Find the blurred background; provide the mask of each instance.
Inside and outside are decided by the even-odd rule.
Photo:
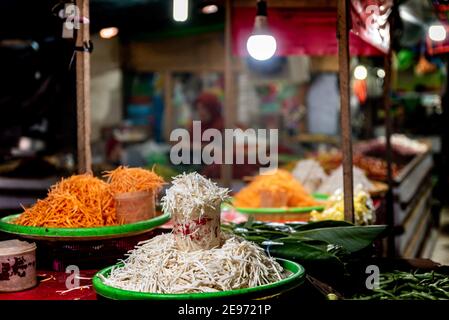
[[[228,126],[242,128],[279,128],[279,159],[281,167],[292,168],[299,159],[312,156],[329,172],[341,164],[340,139],[340,103],[336,29],[336,0],[295,1],[291,0],[268,1],[269,28],[277,46],[274,56],[261,60],[247,53],[247,39],[253,32],[256,13],[256,0],[218,1],[200,0],[178,1],[188,4],[187,11],[174,12],[174,1],[156,0],[90,0],[90,31],[94,49],[91,55],[91,113],[93,168],[96,173],[122,165],[154,168],[167,179],[183,171],[198,171],[213,179],[223,178],[220,165],[172,165],[169,158],[170,134],[175,127],[191,130],[192,120],[201,120],[205,127],[222,130]],[[446,1],[409,0],[396,2],[397,6],[392,12],[390,1],[351,1],[352,32],[350,38],[350,100],[356,165],[364,169],[372,180],[386,183],[384,79],[388,76],[392,84],[391,108],[393,131],[398,142],[393,145],[398,200],[395,204],[399,223],[408,233],[401,250],[407,256],[432,255],[438,234],[441,210],[447,202],[448,118],[447,68],[449,45]],[[64,1],[3,0],[0,4],[0,159],[0,213],[15,213],[46,194],[47,188],[61,177],[76,173],[76,103],[74,39],[62,38]],[[379,22],[375,33],[358,22],[367,20],[373,13],[381,21],[394,14],[393,52],[391,74],[385,67],[385,39],[389,31]],[[225,29],[227,12],[230,25],[233,88],[230,101],[225,101]],[[244,178],[258,173],[258,163],[232,166],[232,188],[237,191],[243,184]],[[377,5],[378,11],[366,11],[367,5]],[[422,235],[411,244],[412,234]],[[433,239],[427,250],[425,239]]]

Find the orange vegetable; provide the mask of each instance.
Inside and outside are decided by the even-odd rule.
[[[108,183],[96,178],[89,174],[75,175],[67,179],[63,179],[49,190],[47,197],[42,200],[38,200],[36,204],[30,208],[24,209],[25,210],[15,221],[16,224],[31,226],[65,228],[97,227],[118,224],[116,215],[115,202],[113,196],[118,193],[157,190],[163,183],[163,179],[153,172],[138,168],[132,168],[120,167],[105,174],[108,179]]]
[[[107,183],[89,174],[71,176],[69,179],[63,179],[51,188],[46,198],[42,200],[38,200],[36,204],[30,208],[27,208],[15,221],[16,224],[30,226],[68,228],[87,227],[96,227],[117,224],[113,199],[111,195],[108,191]]]
[[[164,184],[164,180],[158,175],[152,171],[140,168],[129,168],[121,166],[114,170],[106,172],[104,176],[108,178],[108,188],[111,194],[114,195],[120,193],[134,192],[141,191],[156,191]]]
[[[269,173],[255,177],[250,183],[236,194],[234,198],[234,204],[236,207],[249,208],[255,208],[266,207],[266,203],[270,202],[274,205],[268,207],[299,207],[314,206],[318,204],[307,192],[299,182],[295,180],[291,173],[285,170],[279,169]],[[267,197],[272,198],[267,201]]]

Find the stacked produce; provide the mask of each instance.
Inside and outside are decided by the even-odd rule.
[[[380,181],[387,181],[387,163],[385,160],[371,156],[366,155],[359,151],[355,150],[353,158],[353,164],[357,167],[361,169],[366,173],[367,177],[373,180]],[[342,162],[342,155],[340,151],[333,150],[333,151],[325,153],[321,153],[316,156],[317,160],[326,172],[331,172],[341,166]],[[396,163],[392,164],[393,177],[397,176],[399,172],[402,167]]]
[[[395,158],[404,157],[412,157],[416,155],[424,153],[428,150],[428,146],[421,142],[411,139],[404,135],[400,134],[393,134],[390,139],[392,148],[393,154]],[[375,139],[358,143],[355,147],[356,151],[360,153],[367,154],[371,154],[386,155],[386,138],[382,136]]]
[[[299,161],[298,162],[292,172],[292,174],[304,187],[308,192],[316,192],[322,184],[322,183],[328,179],[327,175],[321,166],[316,160],[312,159],[307,159]]]
[[[355,223],[358,225],[366,225],[373,224],[375,220],[375,212],[372,200],[367,192],[359,189],[355,191],[354,200],[354,213]],[[316,211],[312,211],[310,215],[310,220],[314,221],[335,220],[340,221],[344,221],[344,204],[343,193],[340,188],[329,199],[325,209],[321,212]]]
[[[335,191],[339,189],[343,189],[343,169],[341,165],[340,167],[334,170],[331,175],[327,177],[317,189],[316,192],[326,194],[331,194],[335,192]],[[363,170],[354,166],[353,169],[353,183],[354,187],[368,191],[371,191],[374,187],[373,185],[366,176]]]
[[[288,276],[280,265],[255,244],[238,237],[223,233],[216,227],[220,222],[219,210],[215,209],[227,198],[228,190],[220,187],[196,173],[179,175],[174,178],[173,186],[167,190],[167,194],[163,199],[163,209],[170,212],[176,221],[173,233],[161,235],[139,244],[122,264],[114,267],[108,277],[101,277],[104,283],[110,286],[133,291],[159,293],[194,293],[224,291],[258,286],[278,281]]]
[[[370,179],[378,181],[387,181],[387,163],[384,159],[386,158],[386,144],[385,137],[379,137],[379,138],[357,143],[354,148],[353,164],[364,171]],[[392,165],[393,177],[396,177],[399,173],[415,156],[423,153],[428,150],[428,146],[421,142],[409,138],[404,135],[398,134],[394,134],[391,138],[393,158]],[[340,150],[336,149],[332,149],[329,151],[312,155],[320,164],[327,174],[338,168],[342,163],[343,156]]]
[[[163,183],[163,180],[153,172],[144,169],[120,167],[105,174],[108,179],[107,183],[89,174],[75,175],[67,179],[63,179],[51,188],[46,198],[42,200],[38,200],[34,206],[27,209],[13,222],[20,225],[43,227],[68,228],[97,227],[118,224],[114,200],[114,195],[125,192],[130,192],[154,190],[158,190]]]
[[[256,177],[245,187],[236,194],[234,200],[234,204],[236,207],[247,208],[256,208],[271,207],[275,208],[284,207],[301,207],[316,206],[317,202],[313,199],[305,189],[293,176],[290,172],[280,169],[275,170]]]
[[[404,135],[400,134],[393,134],[391,137],[391,142],[393,146],[397,149],[401,150],[403,154],[417,154],[426,152],[428,150],[428,146],[425,144],[421,142],[411,139]],[[386,142],[386,138],[384,137],[379,137],[378,140],[385,144]]]
[[[387,181],[387,162],[384,160],[378,158],[367,156],[360,154],[356,154],[353,158],[354,165],[360,168],[365,171],[368,177],[373,180],[380,181]],[[392,162],[392,173],[393,177],[397,176],[401,168],[398,164]]]

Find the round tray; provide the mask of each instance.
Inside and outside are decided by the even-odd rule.
[[[101,296],[109,299],[118,300],[192,300],[215,299],[234,297],[242,297],[254,299],[258,299],[272,297],[296,288],[303,283],[305,275],[305,271],[302,266],[292,261],[281,259],[276,259],[284,268],[292,273],[288,278],[273,283],[252,288],[248,288],[226,291],[202,293],[171,294],[149,293],[139,292],[120,289],[105,285],[99,276],[99,273],[107,279],[113,266],[104,269],[98,272],[92,280],[95,291]]]
[[[170,218],[170,214],[167,213],[148,220],[138,222],[129,224],[87,228],[52,228],[42,227],[24,226],[11,223],[11,221],[17,218],[21,214],[11,215],[0,219],[0,231],[18,235],[24,238],[39,240],[64,241],[77,241],[98,240],[118,238],[122,238],[137,235],[148,231],[166,223]]]
[[[238,212],[246,214],[275,214],[296,213],[307,213],[313,211],[313,210],[320,211],[324,210],[324,206],[313,206],[309,207],[305,207],[287,208],[245,208],[237,207],[235,208]]]
[[[277,208],[254,208],[234,207],[239,212],[245,214],[285,214],[304,213],[308,213],[314,210],[319,211],[324,210],[325,206],[323,205],[317,205],[319,206],[299,207]],[[325,201],[330,197],[326,194],[312,193],[313,198],[319,201]]]

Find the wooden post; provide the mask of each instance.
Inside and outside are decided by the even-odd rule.
[[[338,29],[337,33],[338,41],[339,73],[340,99],[341,142],[342,146],[343,161],[344,203],[344,211],[345,221],[354,222],[353,186],[353,173],[352,142],[351,121],[349,91],[349,11],[348,0],[338,0]]]
[[[76,51],[76,84],[77,114],[77,149],[78,171],[80,173],[91,172],[92,161],[90,140],[91,136],[90,103],[90,53],[85,51]],[[80,23],[80,28],[77,32],[76,43],[76,47],[82,47],[90,41],[89,23]],[[76,0],[76,5],[78,6],[81,17],[89,18],[89,0]]]
[[[172,83],[172,74],[170,70],[166,70],[164,74],[164,98],[165,104],[164,109],[165,107],[164,118],[164,136],[167,142],[168,140],[169,142],[170,134],[173,128],[173,118],[174,114],[173,109],[173,91],[172,93],[173,88]]]
[[[234,92],[233,84],[234,80],[233,77],[232,58],[231,17],[232,7],[231,0],[226,0],[225,13],[225,51],[224,86],[224,94],[225,98],[224,109],[224,127],[231,130],[235,125],[234,119],[236,111],[235,109]],[[227,187],[231,187],[232,175],[232,165],[223,163],[221,167],[221,174],[222,184]],[[231,152],[234,150],[224,150],[224,155],[227,152]]]
[[[391,102],[390,97],[392,76],[391,78],[392,64],[392,43],[393,39],[394,15],[392,12],[389,17],[390,39],[390,45],[387,53],[384,58],[384,69],[385,73],[383,91],[383,100],[385,112],[385,125],[386,147],[387,175],[388,190],[386,194],[386,220],[387,224],[391,229],[387,242],[387,254],[390,258],[396,256],[395,243],[395,230],[394,207],[393,182],[392,163],[393,159],[391,143],[392,126],[391,111]],[[397,10],[396,9],[393,3],[393,10]]]

